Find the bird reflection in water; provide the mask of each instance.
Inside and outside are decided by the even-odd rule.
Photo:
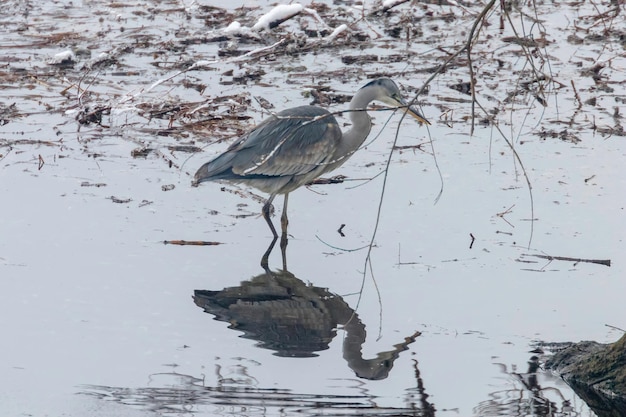
[[[337,334],[337,328],[341,327],[345,332],[343,343],[343,358],[358,377],[374,380],[386,379],[395,361],[399,356],[400,352],[405,351],[420,333],[416,332],[407,337],[388,351],[378,353],[376,357],[371,359],[363,359],[362,346],[366,340],[366,332],[365,327],[354,310],[339,296],[323,288],[308,285],[287,270],[272,271],[265,267],[265,272],[242,283],[238,286],[225,288],[220,291],[196,290],[193,297],[195,304],[222,321],[230,323],[230,328],[244,332],[243,337],[258,341],[258,347],[274,350],[276,356],[291,357],[308,357],[317,356],[316,352],[328,349],[331,341]],[[265,261],[273,246],[274,241],[264,256]],[[283,265],[286,265],[285,253],[283,250]]]

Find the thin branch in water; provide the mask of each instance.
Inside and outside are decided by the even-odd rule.
[[[345,252],[352,252],[359,251],[368,247],[368,245],[352,249],[343,248],[332,245],[320,238],[319,235],[315,235],[315,236],[320,242],[329,247],[333,249],[338,250]]]
[[[391,151],[388,156],[386,165],[384,170],[383,181],[374,227],[368,248],[365,260],[361,287],[361,291],[363,290],[369,265],[371,268],[371,255],[380,221],[382,209],[391,160],[393,155],[393,150],[397,144],[400,126],[408,111],[408,108],[403,114],[398,125]],[[435,78],[438,75],[443,72],[447,65],[459,56],[464,50],[468,49],[471,44],[475,30],[479,23],[486,14],[495,4],[495,0],[491,0],[483,9],[483,10],[478,16],[475,22],[468,38],[468,42],[447,58],[431,75],[417,92],[413,98],[407,105],[410,106],[416,104],[418,97]],[[443,177],[439,166],[436,159],[434,147],[432,140],[430,142],[436,167],[441,180],[441,186],[440,191],[435,200],[436,204],[443,192]],[[361,296],[360,294],[357,303],[357,308],[360,302]],[[429,138],[431,132],[428,130]]]
[[[575,98],[578,104],[577,107],[577,109],[581,109],[583,104],[581,99],[575,86],[574,80],[572,78],[571,83]]]
[[[514,204],[502,212],[498,213],[496,213],[496,216],[500,218],[513,228],[515,228],[515,226],[508,221],[504,216],[507,214],[509,214],[512,212],[512,208],[516,205]]]
[[[372,181],[377,178],[381,175],[383,175],[385,171],[383,170],[381,170],[381,171],[372,177],[368,179],[363,179],[362,182],[356,185],[350,187],[346,187],[346,189],[355,189],[364,185]]]
[[[605,326],[610,328],[613,329],[626,333],[626,330],[623,329],[616,326],[611,325],[607,324],[605,324]]]
[[[379,339],[382,337],[382,300],[378,286],[372,270],[372,263],[371,254],[380,221],[382,210],[382,206],[384,198],[391,160],[394,153],[393,151],[397,143],[401,124],[408,111],[408,106],[398,124],[391,150],[387,159],[385,169],[382,171],[383,175],[383,181],[374,228],[370,242],[367,246],[367,254],[365,260],[364,268],[361,287],[361,292],[364,288],[366,276],[367,276],[368,266],[372,280],[375,286],[379,301],[380,308]],[[361,293],[360,293],[355,309],[357,309],[361,299]]]

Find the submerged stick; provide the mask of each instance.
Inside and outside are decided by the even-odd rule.
[[[187,246],[185,245],[196,246],[214,246],[223,244],[221,242],[207,241],[195,241],[177,240],[173,240],[169,241],[164,239],[163,244],[167,245],[169,244],[174,245]]]
[[[605,265],[609,267],[611,266],[611,260],[588,259],[568,257],[556,256],[545,255],[535,254],[524,254],[527,256],[531,256],[552,261],[553,260],[566,261],[579,262],[592,263],[596,264]]]

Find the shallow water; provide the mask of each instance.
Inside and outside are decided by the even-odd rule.
[[[459,7],[403,4],[390,14],[360,20],[361,12],[344,4],[320,3],[318,14],[332,27],[351,22],[354,36],[314,47],[237,60],[219,55],[230,48],[210,38],[235,18],[249,27],[272,6],[259,1],[247,9],[216,9],[179,2],[144,2],[138,5],[87,1],[57,2],[46,7],[26,2],[10,2],[18,17],[2,16],[0,43],[3,51],[0,109],[0,323],[5,335],[0,354],[4,359],[0,407],[4,415],[339,415],[536,416],[595,415],[558,377],[542,372],[527,374],[536,341],[617,340],[624,325],[625,185],[623,132],[614,111],[624,103],[624,47],[615,28],[624,27],[624,14],[597,19],[598,10],[610,12],[612,6],[539,5],[549,44],[535,51],[536,65],[553,76],[557,82],[541,84],[542,91],[518,87],[530,78],[519,48],[501,38],[511,35],[509,23],[500,31],[497,9],[476,46],[477,91],[484,106],[499,111],[497,123],[515,144],[532,185],[532,204],[519,164],[491,124],[480,124],[469,136],[469,97],[448,87],[470,78],[462,61],[436,78],[420,101],[433,125],[426,129],[396,115],[384,126],[388,113],[377,113],[371,141],[337,172],[351,181],[300,189],[291,195],[287,275],[278,248],[270,254],[270,269],[287,281],[265,277],[259,263],[271,237],[253,190],[211,183],[192,189],[190,173],[226,146],[229,140],[269,114],[255,98],[267,100],[276,110],[310,102],[312,89],[348,97],[371,76],[389,74],[411,94],[447,56],[439,47],[451,50],[460,45],[473,20]],[[313,17],[303,16],[287,21],[258,40],[243,40],[231,50],[251,51],[320,27]],[[244,288],[255,280],[268,280],[244,300],[216,319],[194,295]],[[423,145],[395,152],[389,171],[370,264],[363,249],[374,233],[383,177],[365,183],[383,170],[397,130],[399,146]],[[541,259],[534,254],[611,261],[611,265]],[[75,62],[51,66],[55,54],[74,49]],[[374,359],[381,353],[377,372],[365,376],[361,358]],[[210,246],[163,245],[173,240],[218,242]],[[378,56],[357,64],[342,64],[341,56]],[[198,60],[217,61],[205,68],[177,74]],[[594,97],[597,103],[577,106],[570,79],[584,102]],[[596,80],[583,70],[605,62]],[[540,30],[524,21],[526,32],[540,39]],[[410,28],[410,41],[391,37]],[[548,105],[545,109],[532,97],[544,94]]]

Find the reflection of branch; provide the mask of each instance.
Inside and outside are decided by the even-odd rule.
[[[420,395],[420,402],[424,417],[435,417],[436,413],[435,405],[428,401],[429,396],[426,392],[420,372],[418,366],[418,361],[413,359],[414,365],[414,370],[415,376],[417,383],[417,391]]]
[[[611,259],[604,260],[592,259],[588,259],[568,257],[556,256],[536,254],[525,254],[525,256],[531,256],[549,260],[550,261],[556,260],[563,261],[581,262],[598,264],[602,265],[611,266]]]
[[[465,49],[467,53],[468,63],[468,68],[470,76],[470,83],[472,100],[471,105],[471,121],[470,136],[473,135],[475,124],[475,103],[476,105],[475,77],[473,67],[473,63],[471,55],[472,49],[472,43],[474,39],[474,35],[479,25],[485,17],[488,11],[492,8],[495,3],[495,0],[491,0],[483,9],[476,19],[468,37]]]

